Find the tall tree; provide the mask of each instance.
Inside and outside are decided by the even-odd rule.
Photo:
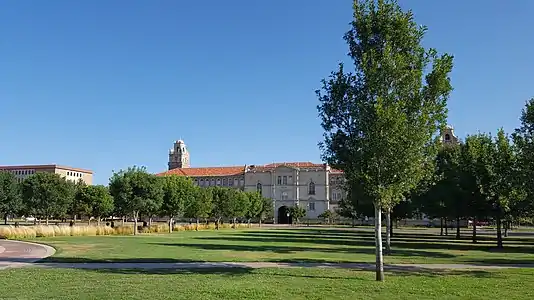
[[[423,166],[427,163],[439,129],[445,126],[447,100],[452,89],[449,77],[453,64],[453,57],[447,54],[439,56],[435,49],[425,49],[421,44],[426,28],[417,24],[411,11],[403,11],[395,0],[355,0],[353,4],[354,13],[351,28],[344,37],[349,47],[349,55],[354,65],[354,72],[346,72],[343,63],[327,80],[323,80],[323,88],[317,92],[320,103],[318,108],[325,133],[322,145],[323,158],[334,167],[344,171],[347,180],[364,185],[361,190],[365,196],[372,198],[375,208],[376,270],[376,281],[384,280],[382,251],[381,216],[383,208],[390,209],[423,178]]]
[[[101,218],[110,216],[114,209],[114,204],[113,197],[110,195],[108,187],[101,185],[94,185],[85,187],[87,194],[91,199],[92,215],[97,219],[97,224],[100,225]]]
[[[115,200],[120,212],[130,216],[134,219],[134,235],[137,234],[137,222],[141,213],[149,213],[160,207],[164,196],[162,184],[160,178],[148,173],[145,168],[133,167],[114,173],[110,179],[109,188],[111,194]]]
[[[19,213],[22,208],[22,200],[20,192],[20,186],[17,182],[15,175],[9,172],[4,171],[0,171],[0,214],[3,215],[6,226],[8,221],[9,216],[14,215]]]
[[[22,182],[22,196],[26,213],[46,220],[47,226],[50,217],[64,217],[67,213],[74,196],[71,183],[67,182],[64,178],[57,174],[45,172],[40,172],[30,176]]]
[[[513,214],[517,216],[527,214],[532,215],[534,208],[534,98],[532,98],[524,104],[526,105],[522,110],[520,118],[520,126],[514,132],[512,136],[517,155],[517,164],[514,189],[514,201],[512,209]]]
[[[162,177],[164,197],[163,198],[162,212],[169,217],[169,230],[171,234],[173,230],[173,220],[181,214],[183,213],[185,204],[194,201],[193,197],[195,196],[195,187],[190,178],[180,176],[173,175]]]

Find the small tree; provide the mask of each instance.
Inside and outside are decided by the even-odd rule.
[[[66,215],[74,196],[71,184],[58,174],[44,172],[40,172],[32,175],[23,181],[22,186],[22,194],[25,212],[32,215],[37,216],[41,219],[45,218],[47,226],[49,220],[51,217],[60,216],[62,217]]]
[[[300,220],[306,216],[306,209],[297,205],[296,205],[289,208],[290,216],[291,214],[292,218],[296,224],[299,224]]]
[[[145,168],[139,168],[134,166],[125,170],[121,170],[111,176],[109,186],[110,192],[119,207],[119,211],[132,216],[134,220],[134,235],[138,234],[137,225],[140,213],[153,211],[161,206],[164,194],[161,180],[153,174],[147,173]]]
[[[76,223],[77,219],[80,215],[85,215],[89,217],[91,212],[88,212],[88,208],[82,201],[81,197],[83,193],[84,189],[86,185],[84,181],[81,179],[74,183],[73,183],[71,187],[74,191],[72,192],[74,193],[73,200],[70,207],[68,211],[74,223]]]
[[[10,216],[19,213],[22,208],[22,200],[20,190],[20,185],[17,183],[16,178],[11,172],[0,171],[0,214],[3,214],[5,224],[7,225],[9,215]]]
[[[171,234],[173,230],[173,220],[181,214],[183,213],[185,204],[194,201],[195,193],[195,187],[190,178],[180,176],[172,175],[162,177],[164,195],[163,200],[162,210],[165,215],[169,216],[169,230]]]
[[[228,189],[227,192],[229,195],[228,199],[229,201],[226,206],[225,211],[226,215],[233,220],[233,228],[235,229],[237,228],[236,219],[245,216],[249,207],[249,199],[247,195],[244,191],[233,189]]]
[[[107,187],[102,185],[95,185],[93,186],[87,186],[85,189],[87,190],[87,194],[90,198],[89,203],[91,203],[92,211],[92,216],[97,219],[97,224],[100,225],[102,217],[110,216],[114,209],[114,204],[113,197],[111,196]]]
[[[199,218],[206,218],[210,215],[212,208],[212,201],[213,199],[212,190],[207,188],[195,187],[195,197],[193,197],[191,202],[186,203],[185,207],[184,216],[188,218],[192,218],[196,219],[196,230],[198,230],[199,222]]]
[[[328,224],[330,224],[333,217],[333,212],[329,210],[326,210],[317,217],[324,219],[324,221]]]

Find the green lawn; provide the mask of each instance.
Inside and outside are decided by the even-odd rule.
[[[168,262],[179,261],[297,261],[320,262],[374,262],[374,233],[368,229],[325,229],[271,229],[267,230],[253,229],[249,230],[191,231],[162,235],[75,237],[40,238],[36,240],[54,246],[58,251],[50,260],[60,262],[123,261]],[[463,240],[455,240],[453,235],[446,237],[438,236],[435,230],[398,230],[392,242],[393,254],[385,258],[386,263],[534,263],[534,236],[510,237],[505,239],[505,248],[501,250],[495,249],[494,236],[479,236],[482,240],[477,244],[472,244],[466,232]]]
[[[519,269],[496,272],[452,272],[448,274],[388,273],[384,283],[374,282],[374,273],[339,269],[316,269],[264,269],[250,270],[244,269],[171,271],[171,270],[148,271],[134,270],[100,270],[44,269],[13,269],[0,272],[1,299],[204,299],[342,299],[532,299],[534,295],[534,270]]]

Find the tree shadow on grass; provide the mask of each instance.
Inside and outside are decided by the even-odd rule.
[[[331,229],[311,229],[304,228],[300,229],[284,229],[264,231],[246,231],[239,234],[262,236],[281,236],[296,237],[301,236],[314,238],[318,236],[335,240],[336,239],[344,240],[349,239],[374,239],[374,232],[358,229],[349,230]],[[427,242],[449,242],[451,243],[466,242],[470,243],[472,238],[470,232],[468,234],[464,233],[459,239],[455,239],[455,232],[452,232],[448,235],[443,235],[428,233],[419,233],[396,231],[392,237],[394,240],[415,240]],[[527,235],[521,236],[517,235],[516,237],[504,237],[505,242],[513,244],[534,245],[534,239]],[[477,236],[478,242],[496,243],[496,238],[494,235],[480,234]]]
[[[36,264],[70,263],[129,263],[192,263],[207,262],[204,260],[185,259],[163,258],[96,258],[74,257],[56,257],[52,256],[36,262]]]
[[[282,254],[292,254],[306,252],[344,253],[353,254],[367,254],[371,255],[375,254],[374,248],[349,248],[345,247],[341,248],[318,248],[306,247],[286,246],[264,245],[223,244],[193,243],[154,243],[155,245],[181,247],[193,248],[205,250],[213,250],[247,252],[272,252]],[[448,253],[435,252],[412,249],[407,250],[403,249],[396,249],[392,255],[393,256],[414,257],[414,256],[438,258],[452,258],[456,256]],[[244,241],[246,240],[234,239],[237,241]]]
[[[352,239],[332,239],[330,236],[294,234],[265,235],[261,233],[244,232],[236,235],[220,237],[216,236],[208,237],[199,237],[195,239],[208,240],[219,240],[245,242],[262,242],[266,243],[279,242],[292,242],[311,243],[325,245],[337,245],[373,247],[375,244],[374,237],[359,237]],[[534,247],[522,244],[505,244],[504,248],[498,249],[495,245],[481,242],[476,244],[464,242],[446,240],[436,241],[423,240],[419,238],[411,238],[401,239],[395,236],[392,240],[392,246],[396,248],[413,249],[429,249],[448,250],[471,251],[480,251],[504,253],[519,253],[534,254]]]

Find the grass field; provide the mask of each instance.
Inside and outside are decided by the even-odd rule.
[[[399,270],[386,273],[386,282],[374,282],[374,272],[343,269],[305,268],[233,269],[159,270],[106,269],[94,270],[24,268],[0,271],[0,299],[248,299],[486,299],[532,299],[534,295],[534,269],[514,269],[487,271],[450,270],[446,271]],[[373,233],[370,229],[263,229],[185,232],[161,235],[40,238],[35,241],[53,245],[59,251],[47,261],[63,262],[156,262],[203,261],[277,261],[336,262],[374,262]],[[506,238],[506,249],[496,250],[493,236],[481,236],[481,242],[473,245],[465,233],[465,240],[456,241],[452,236],[442,237],[436,234],[436,230],[399,230],[393,240],[394,254],[385,258],[387,263],[534,263],[534,238],[527,234]]]
[[[1,272],[2,291],[0,295],[0,299],[204,299],[329,299],[532,299],[534,292],[534,270],[513,270],[497,272],[452,272],[448,274],[388,273],[384,283],[375,282],[373,273],[338,269],[328,270],[318,269],[261,269],[251,270],[241,269],[180,271],[176,270],[145,271],[135,270],[99,270],[95,271],[60,269],[14,269]]]
[[[48,261],[63,262],[176,262],[199,261],[280,261],[331,262],[374,262],[374,237],[371,229],[277,229],[263,230],[253,229],[251,230],[237,230],[186,232],[160,235],[130,236],[64,237],[40,238],[36,240],[53,246],[59,251]],[[519,263],[534,263],[534,237],[510,237],[505,240],[505,248],[501,250],[495,248],[494,236],[480,236],[481,242],[472,244],[467,233],[463,240],[455,240],[453,236],[439,236],[432,230],[404,230],[396,233],[392,241],[393,254],[385,258],[386,263],[465,263],[484,264]]]

